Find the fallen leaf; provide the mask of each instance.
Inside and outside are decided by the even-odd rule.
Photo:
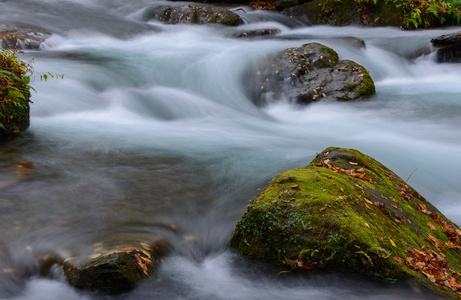
[[[432,235],[432,234],[428,233],[427,234],[432,245],[437,248],[444,248],[442,243],[436,238]]]
[[[436,226],[429,222],[428,221],[427,225],[431,230],[436,231],[437,231],[437,230]]]
[[[364,205],[365,205],[367,209],[372,210],[365,202]]]
[[[392,204],[392,208],[393,207],[396,209],[398,209],[398,206],[396,204]]]
[[[364,223],[365,226],[370,229],[370,227],[368,223]]]
[[[292,185],[291,188],[294,189],[299,189],[299,185]]]
[[[365,201],[371,205],[374,205],[374,203],[366,198],[364,198]]]
[[[325,207],[322,208],[318,211],[321,212],[325,210],[327,208]]]
[[[396,256],[392,258],[394,259],[393,260],[399,263],[400,264],[404,264],[404,261],[400,258]]]
[[[389,240],[392,246],[395,247],[396,247],[396,245],[394,241],[390,238],[389,239]]]
[[[358,165],[358,163],[353,162],[349,162],[349,164],[354,165]]]

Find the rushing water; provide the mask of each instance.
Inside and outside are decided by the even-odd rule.
[[[406,31],[393,28],[330,27],[326,26],[300,27],[291,20],[269,12],[254,11],[246,7],[238,12],[246,22],[238,28],[211,26],[165,25],[147,20],[147,11],[166,2],[142,0],[0,0],[0,21],[20,23],[45,29],[54,34],[36,51],[27,51],[26,58],[33,59],[36,73],[64,74],[64,79],[52,79],[45,83],[35,76],[31,124],[26,137],[0,145],[0,297],[12,299],[105,299],[109,297],[76,291],[67,285],[58,270],[54,278],[22,277],[16,273],[33,265],[32,256],[37,253],[57,253],[64,257],[88,255],[98,246],[127,245],[164,238],[172,244],[171,254],[164,260],[157,279],[148,280],[133,292],[117,297],[121,299],[404,299],[432,298],[431,294],[406,286],[385,286],[359,278],[347,278],[337,275],[300,277],[278,276],[266,266],[250,262],[228,249],[229,239],[249,200],[275,175],[283,170],[306,166],[317,153],[329,146],[351,147],[373,156],[405,179],[452,220],[461,225],[461,189],[459,184],[461,164],[461,67],[454,64],[436,64],[432,55],[409,62],[402,56],[429,44],[431,37],[461,29]],[[369,101],[356,103],[319,103],[300,108],[282,101],[263,108],[256,107],[245,94],[245,71],[250,64],[268,54],[316,40],[334,48],[342,58],[353,59],[367,68],[375,81],[377,92]],[[278,28],[282,33],[273,38],[249,40],[231,38],[234,32],[258,28]],[[363,49],[354,48],[341,37],[361,37],[368,46]]]

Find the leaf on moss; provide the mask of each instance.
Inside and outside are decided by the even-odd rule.
[[[390,238],[389,239],[390,242],[393,247],[397,247],[394,241]]]
[[[433,246],[439,249],[442,248],[444,248],[443,244],[435,237],[432,234],[428,233],[427,233],[429,240]]]
[[[429,222],[428,221],[427,225],[431,230],[436,231],[437,231],[437,230],[436,226]]]

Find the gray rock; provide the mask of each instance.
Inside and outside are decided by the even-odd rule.
[[[239,15],[225,8],[200,6],[190,6],[175,7],[164,5],[155,8],[151,13],[151,18],[155,19],[167,24],[206,24],[213,23],[231,26],[235,26],[243,23]]]
[[[270,35],[274,35],[280,33],[280,30],[278,29],[264,29],[260,30],[255,30],[243,32],[236,33],[232,35],[233,37],[238,38],[249,38],[260,37]]]
[[[39,49],[41,44],[47,39],[51,37],[51,33],[43,29],[30,27],[23,25],[0,24],[0,30],[3,34],[1,46],[4,47],[13,46],[19,49]]]
[[[277,101],[282,98],[287,98],[292,102],[299,104],[306,104],[318,101],[335,101],[360,100],[369,97],[375,93],[375,87],[372,79],[364,67],[350,60],[338,60],[338,56],[335,51],[323,45],[316,43],[310,43],[297,48],[288,49],[279,53],[272,57],[257,64],[251,72],[248,89],[250,97],[258,105],[264,105],[272,101]]]

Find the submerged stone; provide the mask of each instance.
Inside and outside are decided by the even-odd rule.
[[[299,104],[305,104],[318,101],[336,101],[359,100],[367,98],[375,93],[375,86],[367,70],[362,66],[350,60],[339,60],[338,55],[334,50],[318,43],[309,43],[296,48],[288,49],[260,62],[253,66],[247,81],[249,95],[256,104],[261,105],[284,98]]]
[[[281,32],[279,29],[263,29],[259,30],[254,30],[242,32],[235,33],[231,36],[233,37],[238,38],[251,38],[260,37],[264,36],[273,35],[277,34]]]
[[[461,295],[461,284],[458,280],[461,260],[461,230],[403,180],[376,160],[355,150],[331,147],[323,151],[306,167],[285,172],[275,177],[257,197],[253,199],[235,229],[231,242],[231,246],[250,258],[272,263],[282,270],[309,272],[335,272],[359,274],[392,282],[401,281],[416,282],[438,293],[450,296]]]

